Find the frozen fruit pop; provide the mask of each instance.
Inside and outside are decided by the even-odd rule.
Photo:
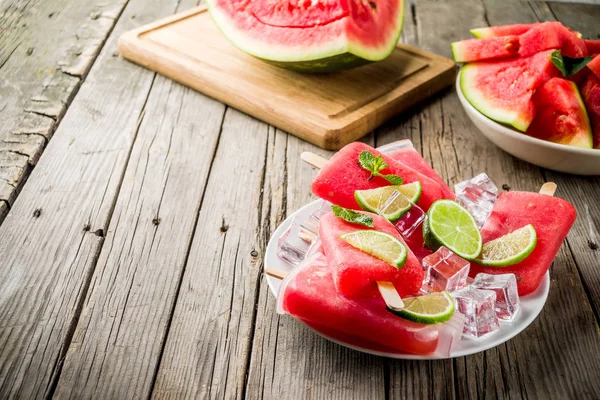
[[[278,312],[282,314],[288,313],[312,327],[337,339],[382,351],[393,351],[417,354],[435,354],[446,358],[460,339],[464,317],[457,312],[450,320],[444,323],[429,325],[411,322],[396,316],[386,310],[384,301],[380,297],[370,298],[351,298],[344,296],[337,291],[333,281],[333,271],[323,254],[316,254],[309,257],[288,275],[281,285],[277,296]],[[352,340],[352,337],[363,339],[363,343]],[[376,346],[369,346],[372,342]]]
[[[363,143],[355,142],[344,147],[331,158],[323,167],[313,181],[312,190],[314,194],[326,200],[345,208],[361,210],[354,197],[355,190],[365,190],[390,185],[388,181],[380,177],[371,177],[371,173],[362,167],[358,162],[361,151],[367,151],[376,156],[381,156],[379,151]],[[441,185],[437,182],[408,166],[385,155],[382,156],[384,162],[388,164],[387,168],[381,171],[382,174],[392,174],[403,178],[404,183],[421,182],[422,192],[418,205],[425,210],[435,201],[446,197],[445,192]]]
[[[572,204],[562,199],[539,193],[511,191],[500,194],[491,214],[481,231],[484,244],[514,231],[528,224],[532,224],[537,234],[537,241],[536,246],[532,253],[520,263],[503,268],[482,266],[472,262],[469,276],[474,277],[481,272],[492,274],[505,274],[514,273],[517,279],[518,291],[520,296],[526,295],[534,291],[539,285],[554,259],[576,218],[576,211]]]
[[[407,245],[408,254],[405,264],[399,269],[356,248],[339,237],[346,233],[369,228],[349,223],[337,217],[332,212],[321,217],[319,228],[319,235],[326,255],[333,271],[334,281],[337,288],[341,293],[348,296],[371,297],[381,297],[376,282],[391,282],[395,287],[398,293],[402,297],[417,293],[423,282],[423,270],[418,260]],[[384,218],[375,214],[364,212],[373,218],[374,229],[390,234],[403,243],[405,242],[393,226]]]

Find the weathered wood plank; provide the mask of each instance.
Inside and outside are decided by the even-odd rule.
[[[32,1],[11,0],[0,3],[0,119],[2,123],[0,130],[0,199],[12,204],[24,181],[39,158],[44,148],[105,41],[127,1],[123,0],[64,1],[54,0]]]
[[[0,268],[0,293],[9,293],[0,300],[0,397],[42,397],[52,394],[97,259],[121,183],[124,171],[153,79],[155,74],[113,57],[119,34],[134,27],[140,21],[149,22],[173,11],[173,6],[157,1],[134,1],[119,22],[96,64],[49,145],[48,152],[41,160],[0,229],[0,253],[4,256]]]
[[[145,108],[145,117],[138,133],[107,234],[73,338],[66,357],[56,392],[58,398],[145,398],[149,396],[191,239],[193,235],[195,222],[217,141],[225,106],[162,77],[157,77]]]

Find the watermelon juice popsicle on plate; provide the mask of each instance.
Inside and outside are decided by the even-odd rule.
[[[488,219],[481,231],[482,238],[484,243],[489,242],[530,224],[534,227],[537,237],[537,242],[533,251],[522,261],[516,264],[505,267],[488,267],[471,262],[470,276],[474,277],[481,272],[492,274],[503,274],[514,273],[516,277],[519,295],[523,296],[533,292],[539,286],[552,263],[576,218],[576,211],[573,205],[565,200],[545,194],[528,192],[509,191],[500,194]]]
[[[447,185],[442,185],[414,169],[381,153],[377,150],[363,143],[355,142],[346,146],[336,153],[321,169],[312,184],[312,190],[314,194],[332,203],[346,208],[359,210],[360,208],[354,197],[354,191],[372,189],[393,184],[380,176],[372,176],[372,172],[364,168],[359,162],[359,158],[362,152],[368,152],[373,159],[381,156],[382,160],[387,166],[381,170],[380,175],[391,175],[402,178],[404,184],[420,181],[422,188],[422,194],[417,204],[426,211],[434,201],[445,198],[454,199],[454,194]]]
[[[333,270],[322,253],[317,253],[310,256],[287,276],[280,287],[277,297],[277,309],[280,314],[290,314],[308,325],[334,339],[347,343],[354,343],[361,347],[366,347],[379,351],[397,352],[426,355],[436,354],[440,357],[448,357],[461,338],[464,320],[462,314],[455,312],[451,319],[444,323],[432,324],[423,324],[409,321],[399,317],[386,310],[385,302],[380,298],[355,298],[347,297],[338,292],[334,283]],[[363,339],[359,343],[351,338]]]

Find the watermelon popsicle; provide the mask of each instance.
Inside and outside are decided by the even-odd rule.
[[[510,233],[528,224],[532,224],[537,234],[537,243],[532,253],[519,263],[504,268],[492,267],[486,267],[472,262],[469,276],[473,277],[482,272],[490,274],[503,274],[514,273],[516,277],[519,295],[523,296],[533,292],[538,287],[553,261],[576,218],[576,211],[572,204],[565,200],[540,193],[511,191],[501,193],[498,198],[491,214],[480,232],[485,243]]]
[[[380,298],[349,298],[338,292],[333,281],[333,271],[322,252],[309,257],[289,274],[281,284],[277,298],[277,307],[280,314],[288,313],[317,330],[346,343],[351,343],[379,351],[408,353],[424,355],[437,355],[441,357],[448,357],[455,345],[460,341],[464,318],[461,313],[455,313],[451,319],[444,323],[429,325],[412,322],[398,317],[386,310],[384,301]],[[357,342],[354,338],[362,339]]]
[[[445,198],[454,198],[452,191],[446,186],[439,183],[401,162],[382,154],[377,150],[363,143],[355,142],[344,147],[331,158],[321,169],[312,184],[312,190],[314,194],[337,205],[351,209],[360,210],[360,207],[356,201],[354,195],[355,191],[375,188],[390,185],[388,181],[380,177],[371,177],[371,173],[359,164],[359,156],[364,150],[376,157],[380,155],[388,167],[381,171],[384,174],[392,174],[403,178],[405,184],[420,181],[422,188],[422,194],[417,204],[426,211],[434,201]]]
[[[332,212],[321,217],[319,228],[319,235],[324,251],[328,258],[336,288],[342,295],[360,297],[380,297],[378,282],[391,282],[401,297],[416,294],[422,286],[423,278],[423,269],[418,260],[406,245],[408,252],[406,262],[401,268],[397,268],[354,247],[339,237],[344,234],[366,228],[345,221],[337,217]],[[375,214],[365,212],[363,213],[373,218],[374,229],[391,235],[404,244],[405,242],[393,226],[384,218]]]

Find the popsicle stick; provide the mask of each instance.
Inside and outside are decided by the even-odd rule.
[[[396,311],[400,311],[404,308],[404,304],[394,285],[390,282],[377,281],[379,291],[388,308]]]
[[[265,274],[278,279],[283,280],[287,275],[288,273],[289,272],[274,268],[265,268],[264,272]]]
[[[301,160],[314,167],[318,169],[322,169],[324,166],[328,161],[328,160],[316,154],[309,152],[304,152],[302,153],[301,154]]]
[[[543,184],[540,190],[539,191],[540,194],[545,194],[551,196],[553,196],[557,188],[557,184],[553,182],[546,182],[548,183]]]

